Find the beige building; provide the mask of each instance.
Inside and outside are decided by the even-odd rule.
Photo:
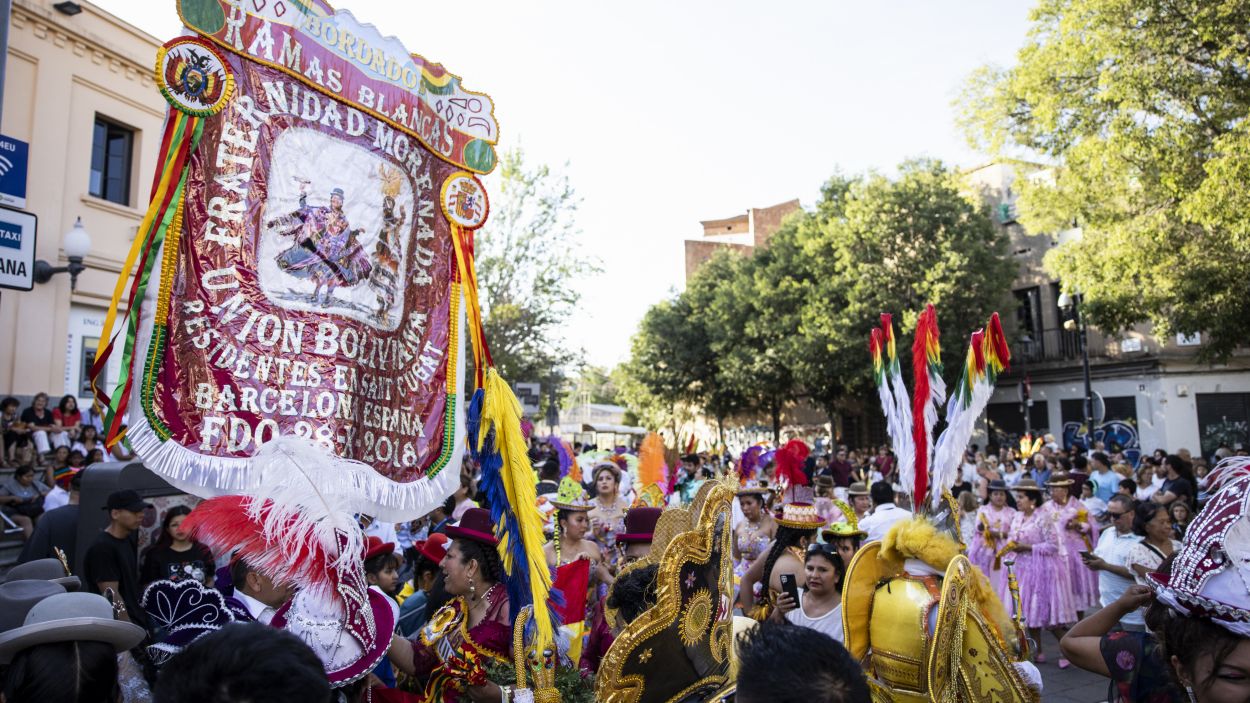
[[[699,239],[689,239],[684,242],[685,272],[687,282],[701,265],[709,260],[716,251],[727,248],[744,254],[752,252],[755,248],[767,246],[768,241],[779,229],[785,217],[801,208],[799,199],[792,200],[762,208],[750,208],[746,212],[729,218],[701,221],[703,236]]]
[[[82,11],[72,16],[54,8],[54,0],[14,0],[12,12],[1,133],[30,143],[27,210],[38,216],[37,258],[59,267],[68,263],[60,242],[79,216],[93,243],[74,292],[68,274],[59,274],[28,292],[5,290],[0,298],[0,393],[31,394],[44,390],[55,398],[67,392],[89,400],[87,375],[118,274],[145,211],[159,147],[166,105],[154,86],[153,65],[161,41],[86,2],[76,3]],[[108,378],[110,384],[118,377],[115,363]]]

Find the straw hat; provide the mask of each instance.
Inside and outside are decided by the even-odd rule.
[[[1042,489],[1038,485],[1033,479],[1023,478],[1018,481],[1012,489],[1016,491],[1022,491],[1042,493]]]

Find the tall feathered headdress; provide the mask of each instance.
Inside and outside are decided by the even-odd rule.
[[[786,443],[776,454],[776,474],[778,481],[784,480],[789,486],[809,486],[809,480],[803,466],[810,452],[810,448],[802,440],[795,438]]]
[[[658,485],[667,493],[668,480],[667,476],[668,468],[664,461],[665,448],[663,440],[658,433],[652,432],[645,437],[640,447],[638,461],[638,483],[637,488],[640,492],[645,488],[652,485]]]
[[[997,313],[993,313],[986,327],[972,334],[960,378],[948,401],[946,387],[941,375],[939,336],[934,308],[930,304],[920,316],[913,346],[914,398],[909,400],[896,353],[891,318],[883,313],[881,328],[872,330],[869,344],[878,391],[887,422],[887,428],[897,459],[899,481],[918,509],[938,513],[942,504],[942,492],[952,487],[957,480],[964,450],[973,432],[976,420],[986,408],[998,375],[1008,367],[1010,355]],[[933,432],[941,405],[946,405],[946,430],[933,442]]]

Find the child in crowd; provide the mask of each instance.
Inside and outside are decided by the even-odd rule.
[[[394,552],[395,544],[384,542],[379,538],[371,535],[366,538],[364,561],[364,569],[367,583],[371,587],[376,587],[388,596],[394,598],[399,586],[398,570],[401,564],[401,557]],[[372,673],[388,688],[394,688],[396,684],[395,674],[388,658],[383,658]]]

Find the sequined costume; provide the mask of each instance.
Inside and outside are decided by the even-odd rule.
[[[761,522],[752,523],[744,520],[735,531],[735,538],[738,550],[741,557],[735,564],[734,572],[736,577],[740,579],[753,562],[762,554],[766,552],[771,541],[768,535],[761,531]]]
[[[471,628],[466,627],[468,606],[464,598],[457,598],[434,614],[426,625],[411,642],[413,649],[413,666],[417,678],[422,684],[422,695],[417,699],[429,703],[458,703],[469,700],[464,694],[471,680],[483,672],[488,659],[506,663],[512,663],[512,626],[509,620],[507,590],[497,583],[488,594],[491,601],[481,623]]]

